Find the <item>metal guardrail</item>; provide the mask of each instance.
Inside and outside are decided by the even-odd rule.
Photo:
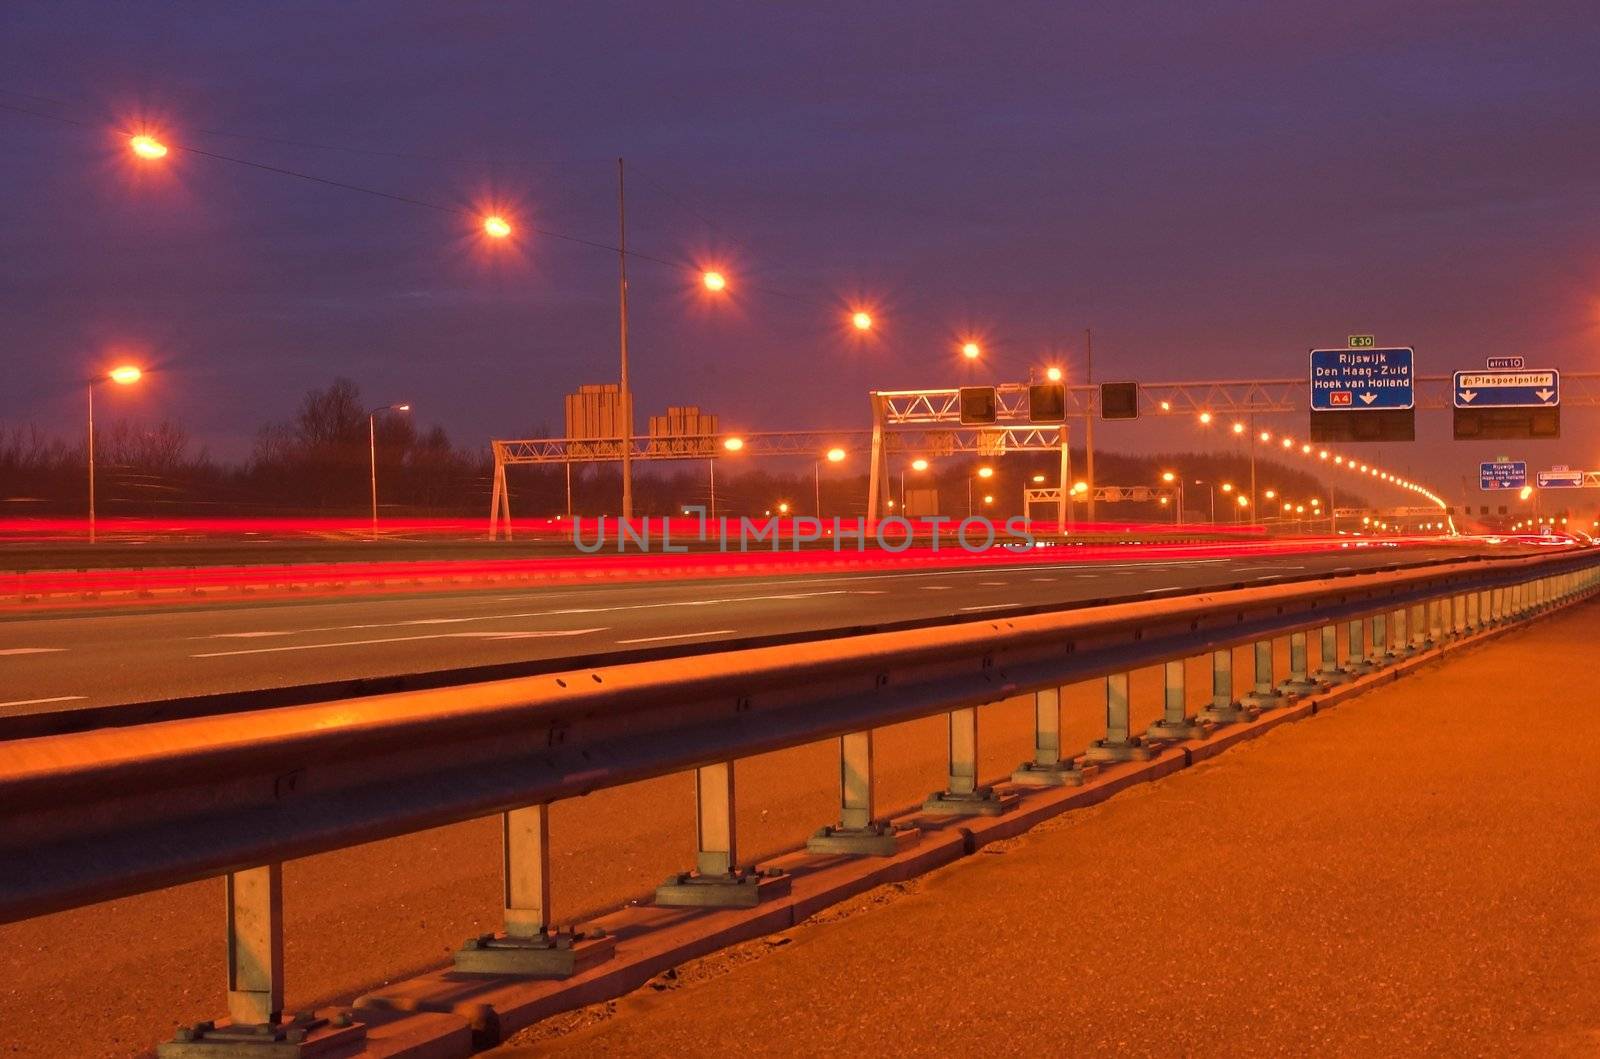
[[[1056,612],[1002,614],[940,626],[531,676],[481,683],[21,740],[0,745],[0,923],[224,874],[229,877],[230,1015],[250,1040],[281,1040],[308,1029],[282,1020],[281,861],[483,816],[505,814],[506,935],[457,959],[460,970],[552,974],[604,955],[605,941],[549,933],[547,814],[549,802],[681,770],[697,771],[697,868],[657,896],[672,904],[754,904],[774,881],[740,867],[734,840],[733,760],[838,736],[841,755],[841,816],[817,841],[831,852],[882,853],[896,840],[874,813],[871,770],[873,729],[920,717],[949,714],[949,786],[925,811],[961,814],[1004,812],[1006,799],[978,783],[977,707],[1033,691],[1038,704],[1035,758],[1014,777],[1019,784],[1079,783],[1083,763],[1147,757],[1152,741],[1188,739],[1212,726],[1248,720],[1261,708],[1368,670],[1447,637],[1532,614],[1600,587],[1600,554],[1570,551],[1557,555],[1456,562]],[[1060,747],[1059,687],[1097,677],[1106,682],[1107,734],[1078,756]],[[1163,720],[1142,736],[1129,728],[1128,673],[1165,662],[1167,689]],[[1194,717],[1185,712],[1182,660],[1206,653],[1213,659],[1213,704]],[[1233,696],[1232,650],[1254,644],[1254,693]],[[1273,671],[1273,639],[1289,638],[1290,678],[1280,685]],[[1321,636],[1321,670],[1308,669],[1307,638]]]

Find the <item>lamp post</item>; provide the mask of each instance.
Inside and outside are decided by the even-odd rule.
[[[1184,501],[1184,485],[1180,472],[1166,471],[1161,476],[1163,482],[1170,485],[1175,485],[1177,492],[1177,499],[1175,517],[1175,524],[1183,523]]]
[[[143,371],[135,365],[120,365],[103,377],[91,377],[86,386],[88,403],[87,434],[88,508],[88,527],[89,543],[94,544],[97,539],[96,510],[94,423],[94,386],[107,380],[126,387],[142,379]]]
[[[973,481],[973,476],[968,476],[967,483],[968,517],[972,517],[974,513],[972,485]],[[994,472],[992,468],[987,466],[978,467],[975,477],[987,480],[993,476]]]
[[[817,519],[821,519],[822,513],[820,495],[820,467],[821,459],[814,459],[814,496]],[[823,457],[830,463],[840,463],[847,457],[844,448],[834,447],[827,450]]]
[[[905,470],[903,466],[900,473],[900,500],[902,515],[906,509],[906,493]],[[927,471],[930,463],[924,458],[919,457],[913,460],[910,465],[911,470],[920,473]]]
[[[410,403],[380,406],[369,411],[368,415],[369,425],[369,471],[371,514],[371,539],[376,542],[378,534],[378,506],[376,472],[375,435],[375,422],[377,415],[386,412],[409,412],[411,408]]]

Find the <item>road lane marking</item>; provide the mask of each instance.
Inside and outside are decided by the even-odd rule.
[[[24,648],[14,648],[0,649],[0,656],[14,656],[61,652],[66,650],[65,648],[53,647],[26,647]]]
[[[665,635],[616,640],[616,644],[637,644],[694,638],[699,637],[734,634],[735,630],[729,629],[723,629],[699,632]]]
[[[961,611],[980,611],[1000,609],[1009,609],[1025,605],[1025,604],[1012,602],[996,604],[965,606],[960,608]]]
[[[1002,581],[983,581],[978,583],[980,587],[1001,587],[1009,583]]]
[[[690,600],[679,600],[608,606],[567,608],[526,612],[472,615],[459,617],[411,619],[400,621],[314,627],[286,630],[214,633],[195,639],[275,637],[327,632],[338,632],[505,620],[513,620],[679,607],[696,607],[754,602],[795,600],[856,594],[884,594],[882,590],[859,590],[837,589],[832,590]]]
[[[918,586],[920,590],[929,591],[939,591],[950,590],[952,586],[942,585],[927,585],[923,586]]]
[[[1044,583],[1055,583],[1059,581],[1059,578],[1047,577],[1035,577],[1030,579],[1030,581]]]
[[[5,702],[0,702],[0,708],[83,700],[86,696],[76,695],[71,695],[23,700],[16,700]]]
[[[377,638],[366,640],[291,645],[190,654],[190,658],[210,658],[359,646],[448,638],[503,639],[512,637],[523,638],[541,638],[578,636],[606,631],[598,627],[584,629],[520,632],[435,633],[410,636]]]

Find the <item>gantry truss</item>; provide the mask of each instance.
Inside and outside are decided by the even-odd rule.
[[[509,538],[510,512],[505,467],[516,465],[564,465],[570,478],[572,464],[621,461],[625,443],[631,460],[718,460],[732,456],[795,456],[815,458],[832,447],[871,447],[867,517],[875,520],[888,496],[888,457],[899,454],[997,456],[1009,452],[1060,452],[1062,484],[1072,480],[1067,424],[1036,424],[1029,421],[1027,383],[996,384],[996,424],[979,426],[961,424],[959,388],[871,392],[872,424],[871,430],[810,430],[665,437],[493,440],[494,473],[489,536],[497,539],[503,521]],[[1221,416],[1287,413],[1309,409],[1307,379],[1200,381],[1138,384],[1141,417],[1211,414]],[[1600,407],[1600,372],[1562,372],[1562,406]],[[1453,376],[1437,375],[1416,377],[1416,408],[1431,410],[1450,408],[1454,404]],[[1066,421],[1083,419],[1087,431],[1100,414],[1098,385],[1064,386]],[[1071,525],[1072,507],[1058,488],[1054,493],[1060,524]],[[1087,469],[1090,501],[1114,498],[1093,487],[1092,461]]]

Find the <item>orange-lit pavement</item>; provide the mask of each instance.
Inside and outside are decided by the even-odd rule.
[[[625,998],[610,1017],[598,1009],[565,1018],[566,1036],[536,1026],[505,1054],[640,1055],[681,1054],[805,1054],[1504,1055],[1595,1055],[1600,1048],[1600,851],[1595,842],[1600,742],[1592,737],[1599,700],[1594,688],[1594,604],[1511,633],[1154,784],[1139,787],[906,885],[872,892],[786,934],[684,967],[675,982]]]

